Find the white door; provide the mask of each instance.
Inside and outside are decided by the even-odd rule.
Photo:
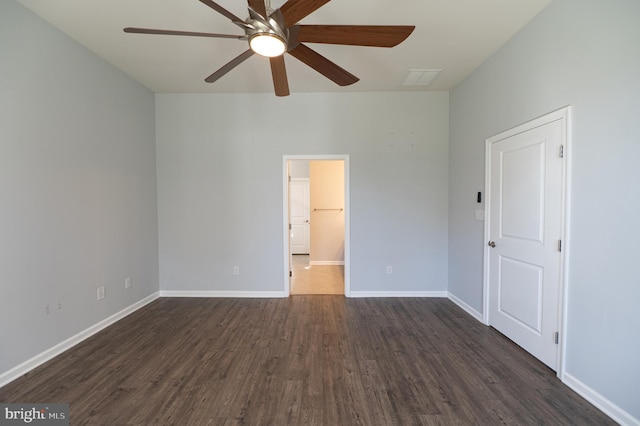
[[[291,254],[309,254],[310,246],[310,208],[309,179],[301,178],[296,179],[291,179],[289,188],[290,200],[291,239]]]
[[[561,241],[563,233],[564,195],[564,168],[565,121],[560,119],[542,124],[538,121],[487,140],[488,170],[488,238],[487,255],[489,306],[489,324],[498,330],[554,370],[558,369],[558,335],[560,328],[560,306],[562,283],[562,266]]]

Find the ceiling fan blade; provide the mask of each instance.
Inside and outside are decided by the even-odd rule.
[[[281,56],[270,58],[270,62],[274,87],[275,92],[276,96],[287,96],[290,94],[287,77],[286,69],[285,65],[284,56]]]
[[[397,45],[404,41],[414,30],[416,26],[389,26],[375,25],[371,26],[359,25],[300,25],[299,30],[298,41],[302,42],[331,44],[365,46],[382,47],[392,47]]]
[[[267,13],[266,6],[264,0],[248,0],[248,6],[252,9],[257,12],[263,17],[267,18]]]
[[[233,35],[221,34],[198,32],[181,31],[167,30],[153,29],[130,27],[124,28],[124,33],[152,34],[165,35],[197,36],[202,37],[222,38],[239,39],[247,39],[247,35]]]
[[[331,0],[288,0],[284,5],[280,7],[280,11],[283,13],[287,26],[294,25],[302,19],[315,11]]]
[[[337,84],[341,86],[345,86],[358,82],[359,78],[353,75],[313,50],[302,44],[299,44],[296,48],[288,52],[288,53],[317,71]]]
[[[238,17],[221,6],[211,0],[200,0],[202,3],[208,6],[229,19],[234,22],[243,22],[244,20]]]
[[[229,62],[205,79],[205,82],[209,83],[213,83],[219,79],[227,73],[253,55],[255,53],[250,49],[249,49],[243,53]]]

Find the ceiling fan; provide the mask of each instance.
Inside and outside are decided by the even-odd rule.
[[[302,43],[316,43],[380,47],[393,47],[405,40],[414,30],[415,26],[353,25],[302,25],[297,23],[302,19],[318,9],[331,0],[289,0],[279,8],[272,11],[263,0],[248,0],[249,17],[244,21],[212,0],[198,0],[229,19],[236,25],[244,30],[244,35],[221,34],[128,27],[123,32],[132,33],[191,36],[247,40],[250,48],[204,79],[212,84],[255,53],[269,58],[270,62],[275,93],[278,96],[286,96],[290,94],[283,53],[288,53],[339,85],[345,86],[358,82],[358,78]]]

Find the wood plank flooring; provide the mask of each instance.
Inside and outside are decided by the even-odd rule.
[[[539,425],[603,425],[616,424],[560,382],[554,373],[494,330],[477,322],[447,299],[346,299],[340,296],[294,296],[287,299],[159,299],[1,389],[1,402],[69,402],[71,425],[421,425]]]

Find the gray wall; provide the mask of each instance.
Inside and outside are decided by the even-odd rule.
[[[282,154],[350,154],[352,291],[441,291],[447,289],[477,311],[482,310],[482,223],[473,219],[476,192],[483,189],[484,141],[486,137],[568,104],[574,105],[574,125],[568,326],[567,373],[640,419],[635,387],[640,381],[638,365],[640,318],[637,307],[640,291],[636,274],[640,169],[639,78],[640,3],[635,0],[558,0],[451,93],[451,145],[449,141],[449,98],[447,93],[383,94],[295,94],[284,100],[270,95],[158,95],[154,107],[154,95],[10,0],[0,4],[0,374],[158,290],[173,290],[278,291],[282,290]],[[107,287],[107,299],[96,302],[96,287]],[[124,277],[133,277],[133,289],[124,291]],[[232,264],[241,266],[241,276],[232,276]],[[385,275],[386,264],[394,266],[394,275]],[[156,206],[156,165],[160,189]],[[158,246],[161,254],[161,273],[158,277]]]
[[[0,1],[0,374],[89,327],[158,290],[157,229],[153,94],[82,47],[13,1]],[[106,286],[106,298],[99,303],[96,299],[96,288]],[[134,286],[125,293],[123,280],[130,275]]]
[[[290,160],[290,173],[292,178],[304,178],[308,179],[310,175],[310,160]]]
[[[640,168],[637,163],[640,158],[640,3],[636,0],[556,0],[515,37],[451,93],[451,109],[449,261],[449,291],[477,310],[482,312],[482,271],[483,235],[482,223],[474,221],[475,193],[483,187],[485,138],[567,105],[573,105],[572,190],[570,225],[570,257],[566,373],[639,419],[640,413],[637,385],[640,381],[640,283],[637,270],[640,235]]]
[[[245,95],[156,95],[156,103],[159,222],[160,290],[183,291],[248,291],[283,292],[283,198],[282,169],[283,155],[350,154],[351,246],[351,291],[445,291],[447,284],[447,193],[449,93],[296,94],[280,100],[271,94]],[[386,265],[393,265],[393,275],[385,275]],[[232,275],[234,265],[240,266],[240,276]]]

